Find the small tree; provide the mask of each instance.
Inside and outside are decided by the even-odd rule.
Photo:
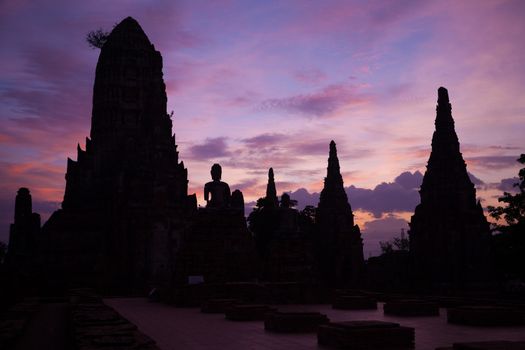
[[[401,229],[401,233],[400,237],[394,237],[392,240],[388,241],[383,241],[379,242],[382,253],[382,254],[386,254],[391,253],[394,251],[408,251],[409,249],[409,239],[405,237],[405,233],[404,229]]]
[[[508,192],[504,192],[502,197],[498,198],[498,201],[502,203],[506,203],[506,207],[500,206],[496,207],[492,206],[488,206],[488,210],[491,216],[497,220],[504,219],[508,226],[496,225],[496,228],[501,231],[505,231],[514,226],[521,226],[525,225],[525,167],[519,170],[519,178],[520,182],[514,184],[514,187],[518,187],[519,192],[515,194],[512,194]],[[521,154],[520,158],[516,160],[522,164],[525,164],[525,154]]]
[[[491,216],[497,220],[504,219],[507,225],[496,224],[494,229],[502,233],[497,235],[492,236],[493,251],[496,268],[500,273],[503,279],[507,281],[518,279],[525,281],[525,249],[525,167],[519,170],[519,182],[513,185],[519,189],[519,192],[515,194],[504,192],[502,197],[498,198],[498,201],[507,205],[497,207],[491,206],[487,208]],[[518,162],[525,165],[525,154],[521,154]]]
[[[312,224],[315,223],[315,220],[317,208],[311,205],[307,205],[301,212],[300,210],[300,216],[311,222]]]
[[[108,37],[110,33],[106,31],[105,31],[101,28],[99,28],[99,29],[91,31],[86,35],[86,40],[90,47],[94,49],[101,49],[106,42]]]

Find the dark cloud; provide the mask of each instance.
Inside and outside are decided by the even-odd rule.
[[[258,180],[256,179],[245,179],[231,185],[230,187],[232,190],[238,189],[242,191],[243,192],[247,190],[245,189],[248,189],[258,185]]]
[[[262,147],[273,146],[279,144],[289,138],[287,135],[278,133],[265,133],[249,138],[243,139],[242,142],[251,147],[259,148]]]
[[[473,174],[467,171],[467,173],[471,181],[475,186],[477,190],[485,190],[489,188],[490,186],[480,179]]]
[[[497,169],[513,167],[518,165],[517,158],[518,160],[518,156],[479,156],[473,157],[466,158],[466,161],[476,167],[489,169],[493,169],[497,170]]]
[[[316,139],[311,137],[305,138],[303,134],[297,133],[292,134],[274,133],[264,133],[249,138],[241,139],[241,142],[245,144],[248,148],[248,153],[245,155],[252,161],[256,160],[259,154],[264,157],[273,156],[278,160],[284,156],[288,161],[289,155],[312,156],[324,155],[328,156],[330,139]],[[374,152],[370,149],[352,147],[351,149],[339,148],[339,159],[355,159],[368,157]],[[235,153],[238,157],[242,157],[244,153],[241,151]]]
[[[506,192],[516,192],[518,191],[518,187],[513,185],[520,182],[520,180],[517,176],[512,178],[506,178],[501,180],[500,183],[493,184],[493,188]]]
[[[420,199],[418,191],[423,177],[419,170],[413,173],[405,172],[399,175],[393,182],[389,183],[384,182],[378,185],[373,189],[359,188],[352,185],[345,188],[347,194],[351,205],[354,210],[359,209],[370,212],[376,217],[380,217],[386,213],[408,211],[413,211]],[[302,208],[307,205],[312,205],[317,206],[319,199],[319,193],[309,193],[304,187],[290,193],[291,197],[298,201],[298,207]]]
[[[423,175],[418,171],[411,173],[407,171],[402,173],[398,176],[395,178],[394,182],[400,185],[404,188],[409,190],[414,189],[418,189],[422,183]]]
[[[308,94],[302,94],[284,98],[269,99],[262,102],[259,108],[263,110],[269,110],[273,109],[291,112],[313,117],[323,117],[345,106],[360,104],[368,101],[369,97],[358,91],[356,87],[343,84],[334,84],[312,93]]]
[[[351,204],[354,209],[360,209],[371,212],[376,217],[380,217],[384,213],[388,213],[398,211],[413,211],[415,207],[419,202],[419,194],[416,188],[407,189],[394,181],[393,183],[382,183],[376,186],[373,190],[369,189],[358,188],[352,185],[346,189]]]
[[[315,192],[311,193],[307,190],[304,188],[299,188],[299,189],[295,191],[289,192],[291,198],[295,200],[297,200],[298,204],[297,203],[297,208],[302,210],[304,207],[309,205],[313,206],[317,206],[319,201],[319,193]]]
[[[218,137],[216,138],[207,138],[204,143],[192,146],[189,149],[189,157],[199,160],[206,160],[230,156],[231,153],[228,150],[228,146],[225,137]]]

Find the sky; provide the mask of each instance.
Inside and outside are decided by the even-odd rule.
[[[0,8],[0,240],[7,241],[9,224],[13,220],[15,192],[21,186],[31,189],[34,209],[46,220],[63,199],[67,157],[75,158],[77,142],[83,147],[89,133],[93,82],[99,50],[90,48],[84,39],[89,31],[100,28],[108,30],[127,16],[136,18],[163,58],[169,112],[174,111],[173,126],[181,158],[188,169],[190,193],[196,193],[202,206],[202,187],[210,178],[209,169],[216,161],[223,166],[223,180],[243,191],[248,206],[264,194],[269,166],[274,168],[278,193],[291,192],[300,209],[308,204],[316,205],[326,172],[330,139],[336,141],[344,183],[357,221],[362,230],[366,257],[380,253],[379,242],[400,235],[419,201],[418,189],[427,163],[434,124],[437,89],[441,86],[448,88],[462,153],[483,206],[494,205],[503,190],[511,191],[520,165],[516,160],[525,150],[525,89],[525,2],[519,0],[411,1],[291,1],[140,1],[2,0]]]

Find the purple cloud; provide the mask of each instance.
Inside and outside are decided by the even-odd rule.
[[[256,147],[256,148],[269,146],[273,146],[277,145],[286,140],[289,136],[279,133],[266,133],[262,134],[249,138],[244,139],[241,141],[251,147]]]
[[[362,104],[368,101],[369,97],[358,91],[355,86],[340,84],[333,84],[315,92],[308,94],[302,94],[284,98],[276,98],[263,101],[259,107],[262,110],[283,110],[294,113],[298,113],[306,116],[315,117],[322,117],[326,116],[340,108],[350,105]]]
[[[228,151],[228,147],[225,137],[219,137],[215,138],[207,138],[204,143],[192,146],[189,149],[189,157],[194,158],[200,160],[206,160],[230,156],[230,152]]]
[[[347,194],[351,205],[354,210],[359,209],[370,212],[378,218],[385,213],[409,211],[413,211],[420,199],[418,191],[423,177],[419,171],[413,173],[405,172],[399,175],[393,182],[389,183],[384,182],[378,185],[373,189],[358,188],[353,185],[345,188]],[[299,209],[307,205],[312,205],[317,206],[319,199],[319,193],[309,193],[304,187],[290,193],[291,198],[297,200]]]
[[[513,167],[518,165],[517,158],[518,160],[518,156],[479,156],[473,157],[466,158],[466,161],[476,167],[481,168],[492,169],[497,170],[497,169]]]
[[[518,177],[514,177],[512,178],[506,178],[501,180],[500,183],[495,184],[495,188],[502,191],[507,192],[517,192],[518,190],[518,186],[513,186],[521,181]]]
[[[293,77],[300,82],[310,84],[317,84],[326,79],[327,78],[326,74],[319,69],[309,69],[299,70],[293,73]]]
[[[467,172],[468,175],[471,181],[475,186],[477,190],[482,190],[487,189],[487,186],[484,181],[480,179],[471,173],[469,172]]]
[[[418,171],[411,173],[407,171],[402,173],[398,176],[395,178],[394,182],[400,185],[404,188],[409,190],[414,189],[418,189],[422,183],[423,175]]]

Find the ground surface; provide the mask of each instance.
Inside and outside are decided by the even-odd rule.
[[[65,350],[70,349],[67,336],[68,332],[68,303],[51,303],[49,304],[42,304],[29,323],[23,337],[22,336],[13,349],[18,350],[49,349],[58,350]]]
[[[222,314],[203,314],[196,308],[178,308],[161,304],[148,302],[148,300],[139,298],[104,299],[108,305],[113,307],[123,316],[138,326],[141,331],[155,340],[162,350],[189,349],[228,349],[233,350],[268,349],[318,349],[316,334],[285,335],[266,332],[262,321],[242,322],[227,321]],[[328,305],[294,305],[278,306],[279,310],[318,311],[327,314],[331,321],[364,320],[380,320],[389,321],[416,328],[416,350],[432,350],[440,346],[449,346],[455,342],[495,340],[525,340],[525,327],[497,327],[485,328],[450,325],[446,323],[446,310],[441,308],[439,317],[406,317],[384,316],[382,302],[377,310],[357,311],[334,310]]]

